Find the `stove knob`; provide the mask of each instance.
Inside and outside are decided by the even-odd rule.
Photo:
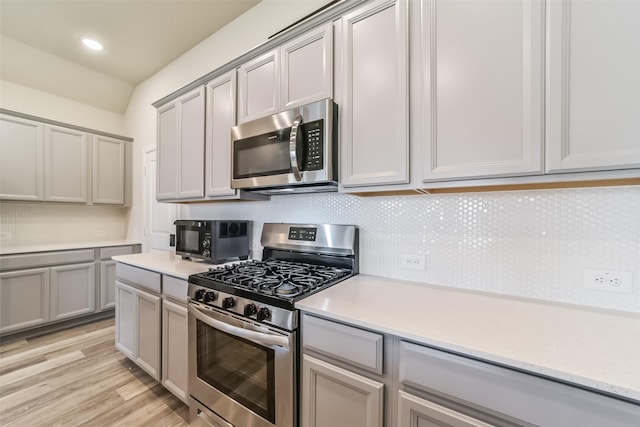
[[[202,255],[206,258],[210,256],[210,251],[205,249],[204,251],[203,249]]]
[[[206,303],[215,301],[217,299],[217,295],[212,291],[209,291],[205,293],[203,297],[203,301]]]
[[[203,248],[208,248],[210,245],[210,241],[208,239],[204,239],[206,240],[203,240],[202,244]]]
[[[202,289],[199,289],[195,291],[194,295],[194,299],[197,300],[202,300],[205,293],[206,292]]]
[[[235,303],[234,299],[231,297],[227,297],[223,299],[222,304],[222,308],[224,309],[228,309],[234,307]]]
[[[257,315],[257,320],[260,321],[269,320],[271,317],[271,313],[269,309],[265,307],[262,307],[258,310]]]
[[[255,304],[251,303],[244,305],[244,315],[248,317],[256,314],[257,312],[257,308]]]

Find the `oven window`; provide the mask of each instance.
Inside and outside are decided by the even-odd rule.
[[[197,335],[197,374],[199,378],[244,406],[272,423],[275,423],[275,398],[274,351],[249,341],[212,328],[200,321],[196,321]]]

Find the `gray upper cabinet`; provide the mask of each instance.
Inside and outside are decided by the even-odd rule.
[[[0,120],[0,199],[35,201],[44,200],[44,127],[41,123],[5,115],[1,115]]]
[[[274,49],[243,64],[238,68],[238,123],[243,123],[249,121],[278,112],[279,104],[279,49]]]
[[[206,169],[205,183],[206,197],[231,196],[237,191],[231,188],[231,135],[230,128],[236,124],[236,73],[231,71],[206,84],[206,95],[207,101],[206,114]]]
[[[90,136],[85,132],[55,126],[45,125],[45,149],[44,153],[45,165],[45,179],[44,188],[46,201],[86,203],[88,199],[87,194],[88,168],[88,146]]]
[[[238,122],[242,123],[322,99],[332,97],[333,91],[333,26],[330,22],[306,32],[288,41],[281,46],[248,61],[238,68]]]
[[[126,143],[125,141],[98,135],[94,135],[92,143],[92,204],[102,204],[123,205],[125,202],[125,161]]]
[[[280,111],[286,110],[319,100],[332,97],[333,93],[333,24],[329,22],[287,42],[280,47],[281,56],[280,79]]]
[[[203,198],[204,194],[204,164],[205,130],[205,87],[199,87],[168,104],[159,108],[157,112],[157,135],[158,157],[157,180],[157,199],[163,201]]]
[[[6,114],[0,115],[0,199],[20,201],[34,201],[93,204],[125,205],[127,190],[131,185],[127,169],[127,160],[131,149],[126,138],[120,139],[92,133],[82,128],[53,125],[46,119],[27,119],[15,112],[16,116]]]
[[[408,47],[408,16],[406,0],[376,0],[343,16],[340,39],[335,42],[341,49],[341,64],[336,75],[336,100],[340,106],[341,134],[341,172],[340,181],[343,187],[408,183],[409,179],[409,155],[408,112],[409,108],[408,83],[409,62]]]
[[[421,54],[422,96],[423,180],[427,181],[485,177],[542,174],[543,123],[542,119],[544,14],[543,1],[457,1],[429,0],[421,3]]]
[[[640,20],[640,3],[633,1],[581,1],[560,0],[548,2],[548,30],[546,118],[547,124],[546,172],[563,172],[634,168],[640,167],[640,62],[640,38],[637,34],[637,24]]]

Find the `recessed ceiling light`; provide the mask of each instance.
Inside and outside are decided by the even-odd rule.
[[[82,41],[85,46],[93,50],[97,50],[98,51],[103,50],[103,48],[102,44],[92,39],[88,38],[82,38]]]

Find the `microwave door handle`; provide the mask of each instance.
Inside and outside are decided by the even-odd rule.
[[[290,135],[289,146],[289,151],[291,168],[295,178],[298,182],[302,180],[302,174],[299,167],[297,156],[297,144],[298,134],[299,128],[302,123],[303,119],[301,115],[298,115],[295,119],[292,126]]]
[[[192,314],[199,320],[211,327],[238,337],[244,338],[255,343],[268,346],[276,345],[285,348],[289,348],[289,340],[287,337],[269,334],[237,327],[215,319],[203,313],[197,308],[192,305],[188,305],[192,310]]]

